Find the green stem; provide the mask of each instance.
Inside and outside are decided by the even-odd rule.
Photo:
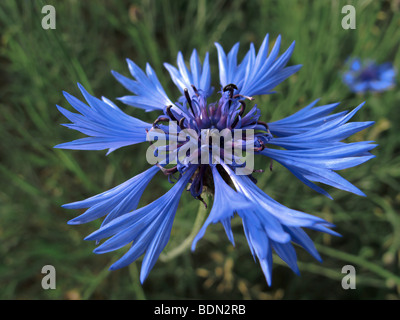
[[[398,285],[400,285],[400,277],[381,267],[364,259],[363,258],[346,253],[327,247],[319,245],[316,245],[317,249],[322,253],[332,257],[358,265],[367,269],[381,277],[388,280],[389,279],[396,283]]]
[[[159,259],[164,262],[167,262],[175,258],[180,255],[184,252],[190,247],[193,240],[196,235],[200,229],[205,218],[207,211],[207,209],[203,203],[200,203],[196,218],[191,232],[189,235],[181,244],[170,251],[164,254],[161,254]],[[208,203],[207,198],[207,196],[205,196],[205,202]]]
[[[133,285],[133,289],[136,295],[136,298],[139,300],[146,300],[146,297],[143,289],[140,283],[139,272],[136,262],[133,262],[129,267],[129,273],[132,280]]]

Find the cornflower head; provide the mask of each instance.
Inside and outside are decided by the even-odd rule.
[[[63,205],[69,209],[88,209],[68,223],[72,225],[86,223],[105,216],[102,226],[84,239],[99,241],[108,238],[95,249],[94,253],[106,253],[131,244],[126,253],[109,268],[116,269],[129,265],[143,255],[140,278],[143,283],[168,241],[181,195],[187,187],[194,198],[203,201],[202,194],[207,190],[213,194],[213,204],[208,216],[192,242],[192,251],[210,224],[221,223],[230,241],[235,244],[230,220],[236,215],[242,219],[244,232],[254,259],[258,259],[268,284],[271,284],[273,251],[286,262],[295,273],[299,272],[294,244],[301,246],[320,262],[320,257],[312,241],[303,229],[315,230],[333,235],[339,235],[330,229],[333,225],[321,218],[288,208],[274,200],[259,188],[253,175],[253,155],[264,156],[268,162],[274,160],[286,167],[296,178],[319,193],[331,198],[329,194],[314,181],[364,196],[363,192],[335,172],[358,165],[374,157],[369,151],[376,146],[369,141],[348,143],[342,141],[351,135],[370,126],[373,122],[349,122],[362,105],[353,110],[331,114],[339,103],[317,106],[317,100],[289,117],[273,122],[265,122],[257,105],[250,107],[256,96],[273,93],[273,88],[300,69],[300,65],[286,67],[294,48],[294,43],[280,56],[280,35],[269,53],[269,38],[267,34],[257,53],[252,43],[241,63],[237,61],[238,43],[227,54],[217,42],[220,87],[218,101],[208,103],[213,92],[208,52],[202,64],[195,49],[191,55],[188,68],[181,53],[177,54],[177,68],[165,63],[172,80],[181,93],[176,103],[168,97],[151,66],[147,63],[145,73],[132,60],[127,60],[132,79],[113,71],[115,78],[132,94],[118,99],[126,104],[149,111],[160,111],[160,116],[152,123],[147,123],[126,114],[107,98],[95,98],[79,85],[86,103],[64,92],[65,98],[80,113],[73,113],[61,107],[56,106],[72,123],[64,125],[85,134],[89,137],[57,145],[56,148],[88,150],[101,150],[108,149],[108,153],[122,147],[150,141],[147,158],[153,165],[144,172],[109,190],[84,200]],[[160,170],[173,184],[171,189],[154,201],[138,209],[139,200],[149,183]]]
[[[385,91],[393,87],[396,83],[396,78],[397,72],[392,63],[388,62],[378,64],[372,60],[362,60],[358,58],[352,58],[347,61],[346,69],[342,75],[343,82],[349,87],[351,91],[356,93],[375,92],[380,92]]]

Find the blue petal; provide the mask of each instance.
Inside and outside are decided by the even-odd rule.
[[[282,131],[287,126],[300,128],[303,122],[312,122],[320,117],[324,120],[322,124],[315,126],[306,125],[300,133],[270,139],[267,143],[283,147],[289,150],[278,150],[267,148],[259,152],[277,161],[287,168],[300,180],[308,186],[330,198],[332,197],[324,190],[310,181],[321,182],[359,195],[366,196],[363,192],[334,172],[334,170],[341,170],[356,166],[365,162],[375,157],[368,152],[377,146],[368,142],[361,142],[346,144],[340,141],[373,124],[373,122],[357,122],[347,123],[364,104],[364,102],[350,112],[336,114],[334,118],[328,118],[327,114],[335,105],[313,108],[315,102],[289,117],[272,124],[272,130]],[[292,133],[297,132],[293,129]]]
[[[367,144],[363,142],[359,143],[344,144],[339,146],[302,150],[286,150],[266,149],[259,153],[269,156],[274,159],[280,159],[296,165],[296,161],[300,167],[303,164],[313,165],[317,167],[335,170],[340,170],[349,168],[365,162],[374,157],[374,156],[367,152],[377,146],[373,144]]]
[[[309,253],[317,260],[322,263],[322,260],[313,242],[303,229],[302,229],[298,227],[290,227],[284,226],[285,230],[290,234],[292,241],[302,247]]]
[[[350,67],[352,71],[357,71],[361,70],[362,65],[361,64],[361,60],[359,59],[355,59],[351,62],[351,66]]]
[[[395,82],[395,78],[397,74],[397,71],[395,67],[390,63],[384,63],[386,64],[382,64],[379,68],[379,72],[380,80],[385,81],[391,82],[393,85]]]
[[[262,223],[267,221],[269,216],[276,218],[280,224],[288,226],[312,227],[318,225],[322,225],[333,226],[323,219],[295,210],[287,208],[271,198],[259,188],[246,176],[231,176],[231,178],[239,192],[243,193],[247,199],[258,205],[254,210],[258,216],[258,220]],[[282,233],[282,238],[286,238],[288,237]]]
[[[248,54],[239,66],[237,64],[237,55],[239,47],[239,43],[236,43],[232,48],[227,57],[221,45],[217,43],[215,43],[218,52],[219,74],[220,79],[220,83],[223,87],[227,85],[232,83],[239,87],[242,85],[243,81],[246,64],[247,60],[249,56]]]
[[[296,252],[294,248],[291,243],[280,243],[272,241],[272,247],[274,250],[278,255],[293,271],[295,273],[300,276],[300,272],[297,263],[297,257]]]
[[[57,106],[60,112],[70,120],[73,124],[65,124],[68,128],[76,130],[90,136],[70,142],[59,144],[54,148],[89,150],[101,150],[108,149],[112,151],[121,147],[143,142],[146,141],[146,129],[151,128],[151,125],[128,115],[123,112],[114,104],[109,100],[103,97],[103,101],[92,96],[79,84],[78,85],[89,106],[64,91],[64,95],[67,100],[80,114],[73,113],[61,107]]]
[[[211,76],[209,60],[209,55],[210,54],[206,53],[203,65],[202,67],[196,50],[193,50],[190,60],[190,66],[191,70],[189,71],[185,64],[182,53],[180,51],[178,54],[177,61],[178,69],[168,63],[164,63],[165,68],[169,71],[171,78],[175,84],[182,94],[184,94],[184,90],[188,89],[190,96],[193,96],[195,93],[192,87],[193,84],[198,90],[202,90],[205,97],[210,96],[213,90],[210,85],[211,83]]]
[[[292,135],[302,133],[343,115],[344,115],[344,112],[332,115],[328,115],[340,104],[338,103],[332,104],[315,107],[318,101],[317,99],[310,104],[293,114],[285,118],[274,122],[268,123],[269,128],[271,133],[279,137]]]
[[[247,200],[253,203],[253,207],[249,209],[238,210],[238,214],[242,218],[245,235],[254,258],[258,258],[268,284],[271,285],[272,262],[272,248],[285,261],[294,272],[298,274],[299,272],[295,250],[290,242],[298,244],[307,250],[316,259],[320,260],[320,256],[309,238],[301,228],[304,227],[333,235],[339,235],[328,228],[333,227],[333,225],[323,219],[309,215],[305,213],[293,210],[285,207],[274,200],[267,195],[260,189],[246,176],[237,176],[233,172],[227,165],[222,164],[225,169],[230,176],[238,192],[247,198]]]
[[[358,195],[365,196],[363,192],[346,180],[333,171],[349,168],[365,162],[374,157],[373,155],[367,155],[350,157],[326,158],[322,157],[322,153],[317,149],[313,149],[318,156],[314,157],[311,155],[303,159],[301,155],[296,153],[297,150],[281,150],[265,149],[260,153],[275,160],[285,166],[303,182],[313,189],[330,197],[314,185],[306,183],[306,180],[320,182]]]
[[[134,96],[125,96],[118,99],[128,105],[143,109],[147,111],[162,110],[167,106],[172,105],[176,107],[173,102],[169,99],[152,68],[149,64],[146,64],[146,75],[132,60],[127,59],[128,66],[131,74],[135,80],[130,79],[122,75],[115,71],[111,72],[117,80],[128,90],[135,94]]]
[[[371,88],[372,91],[376,91],[378,92],[386,90],[393,86],[393,82],[391,81],[371,81],[369,84]]]
[[[244,214],[242,218],[243,222],[243,227],[244,231],[249,247],[254,259],[258,258],[259,261],[266,280],[269,286],[273,285],[272,284],[272,265],[273,259],[272,254],[272,250],[269,238],[265,234],[264,230],[259,228],[254,225],[252,220],[245,215]]]
[[[369,90],[370,86],[368,81],[363,81],[365,82],[356,82],[350,86],[351,90],[354,92],[360,93],[365,92]]]
[[[306,131],[302,132],[298,134],[271,139],[268,143],[274,145],[280,146],[289,149],[307,149],[322,148],[333,144],[341,145],[340,141],[374,124],[374,121],[347,123],[364,104],[364,102],[352,111],[345,114],[341,113],[340,116],[333,118],[319,126],[310,128]]]
[[[118,249],[133,241],[132,246],[123,257],[113,264],[110,268],[112,270],[124,267],[136,260],[140,256],[145,253],[140,276],[141,282],[143,282],[154,265],[159,255],[167,243],[169,238],[175,214],[177,209],[181,194],[197,167],[193,166],[187,170],[173,187],[168,192],[158,199],[143,207],[114,219],[84,239],[87,240],[99,240],[112,236],[106,241],[94,250],[95,253],[104,253]]]
[[[194,250],[197,243],[204,235],[209,224],[221,222],[224,226],[228,236],[233,245],[233,239],[231,235],[230,224],[228,223],[236,211],[239,210],[249,209],[251,207],[251,203],[247,201],[244,196],[236,192],[223,180],[215,166],[212,166],[212,171],[215,189],[214,200],[211,212],[196,236],[193,241],[192,246],[192,250]]]
[[[158,171],[160,167],[154,166],[153,167],[121,184],[109,190],[97,195],[84,200],[63,205],[64,208],[71,209],[89,208],[86,212],[68,222],[70,224],[80,224],[89,222],[101,217],[107,215],[106,219],[103,221],[103,225],[124,214],[136,209],[140,199],[147,185]]]
[[[281,40],[281,36],[278,37],[274,46],[268,56],[268,42],[269,36],[266,35],[258,53],[256,55],[253,43],[250,45],[250,49],[245,57],[238,67],[237,62],[238,44],[234,45],[227,57],[220,44],[216,43],[218,52],[220,75],[220,80],[222,87],[233,82],[238,88],[238,93],[244,96],[249,96],[269,94],[273,88],[300,69],[301,65],[284,68],[289,60],[294,48],[294,42],[279,58],[278,56]]]

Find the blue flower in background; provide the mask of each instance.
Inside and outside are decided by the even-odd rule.
[[[349,87],[351,91],[358,93],[364,93],[368,91],[375,92],[379,92],[387,90],[393,87],[396,82],[396,70],[390,61],[379,65],[373,61],[362,61],[356,57],[348,60],[348,70],[343,73],[342,78],[344,83]]]
[[[126,114],[107,98],[95,98],[79,85],[86,103],[64,92],[65,98],[78,113],[73,113],[58,106],[58,110],[72,122],[64,126],[84,133],[87,137],[58,145],[57,148],[86,150],[106,150],[110,153],[118,148],[145,142],[150,134],[162,131],[169,139],[187,129],[200,135],[205,130],[217,129],[232,132],[240,130],[254,130],[250,140],[247,136],[231,142],[266,158],[268,162],[274,160],[281,164],[303,183],[330,198],[328,193],[313,182],[318,182],[363,196],[363,192],[335,172],[358,165],[374,157],[369,151],[377,145],[368,142],[343,143],[343,139],[370,126],[373,122],[349,122],[362,105],[353,110],[331,114],[338,104],[317,106],[317,100],[291,116],[275,122],[262,122],[260,109],[255,105],[249,109],[247,105],[259,95],[270,94],[277,85],[299,70],[301,66],[286,66],[294,49],[294,43],[280,56],[280,36],[269,53],[269,39],[267,34],[257,54],[253,45],[239,64],[237,58],[239,44],[234,45],[227,55],[217,43],[220,89],[218,102],[207,103],[213,92],[208,53],[202,64],[195,49],[191,55],[188,68],[181,53],[177,54],[177,68],[169,64],[164,65],[181,94],[175,103],[166,94],[151,66],[147,63],[145,73],[134,62],[127,60],[132,79],[113,71],[115,78],[132,94],[118,99],[126,104],[149,111],[159,111],[161,115],[152,123],[147,123]],[[198,140],[195,144],[198,150],[197,156],[217,149],[220,158],[217,164],[210,163],[180,162],[173,166],[169,163],[153,165],[144,172],[109,190],[84,200],[64,205],[68,209],[87,209],[83,214],[69,221],[69,224],[83,224],[105,216],[100,228],[88,236],[86,240],[104,241],[95,249],[94,253],[106,253],[131,244],[127,252],[109,268],[117,269],[128,265],[143,255],[140,278],[141,282],[145,280],[168,241],[180,198],[186,187],[194,198],[203,200],[201,196],[206,189],[213,192],[214,202],[207,218],[192,243],[192,251],[205,233],[208,225],[221,222],[229,240],[235,244],[230,220],[236,215],[242,219],[245,235],[254,258],[258,259],[268,284],[271,284],[272,262],[273,251],[284,260],[295,273],[299,273],[296,254],[293,243],[302,247],[318,260],[322,260],[313,243],[304,229],[316,230],[334,235],[339,235],[330,229],[334,225],[322,219],[284,206],[265,194],[257,185],[252,173],[244,175],[236,173],[242,166],[234,156],[231,164],[223,160],[221,146]],[[177,179],[169,191],[156,200],[138,209],[139,200],[149,183],[160,170],[170,180]],[[164,151],[170,155],[170,159],[189,143],[187,139],[173,148],[157,147],[155,154]],[[176,134],[165,124],[176,123],[177,129]]]

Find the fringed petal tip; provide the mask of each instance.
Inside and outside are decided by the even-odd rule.
[[[245,96],[250,96],[270,94],[273,88],[300,69],[301,65],[286,67],[294,49],[295,43],[294,41],[285,52],[280,56],[278,56],[281,42],[281,37],[279,34],[271,51],[268,54],[269,46],[269,35],[267,34],[257,54],[253,44],[250,44],[250,49],[240,64],[237,63],[237,56],[239,45],[235,44],[227,55],[220,44],[215,43],[218,52],[218,56],[220,77],[220,82],[222,86],[232,83],[238,87],[238,93]]]

